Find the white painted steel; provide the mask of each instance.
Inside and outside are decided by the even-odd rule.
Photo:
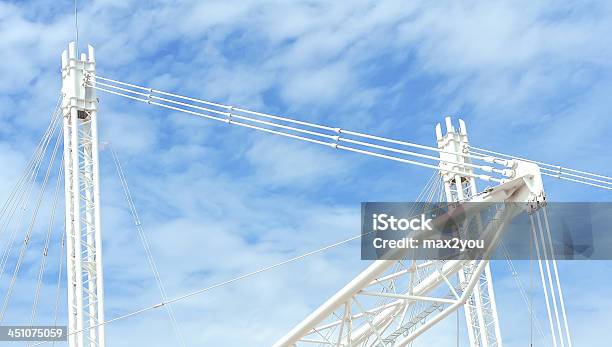
[[[566,312],[563,292],[559,276],[556,258],[554,251],[548,216],[546,208],[543,208],[543,217],[546,229],[545,230],[550,247],[551,251],[550,255],[552,260],[556,285],[558,292],[563,319],[563,322],[566,335],[567,342],[569,347],[572,347],[573,345]]]
[[[440,161],[439,158],[423,154],[346,138],[336,135],[341,133],[377,139],[382,141],[403,143],[407,145],[413,145],[406,142],[392,140],[365,134],[358,133],[336,128],[334,134],[327,134],[248,117],[229,112],[220,113],[226,117],[218,116],[220,112],[175,101],[164,101],[172,104],[176,104],[198,110],[207,110],[208,113],[199,112],[151,100],[153,99],[160,100],[165,98],[156,98],[145,93],[133,91],[128,92],[143,97],[139,97],[120,92],[128,90],[121,87],[115,87],[108,84],[98,82],[89,86],[97,90],[153,105],[229,124],[261,131],[326,146],[333,148],[367,155],[437,170],[438,166],[376,152],[338,144],[341,142],[348,142],[362,146],[431,160]],[[475,168],[488,173],[493,173],[507,177],[513,176],[514,172],[509,169],[500,169],[485,165],[470,164]],[[462,173],[482,180],[500,183],[504,182],[505,178],[499,178],[484,174],[468,173]],[[241,119],[246,121],[271,127],[270,128],[237,121],[233,119]],[[287,131],[310,135],[311,137],[296,135]],[[324,141],[319,138],[328,139],[332,141]],[[102,85],[108,88],[102,88],[97,85]],[[280,128],[285,131],[275,130]],[[428,146],[414,145],[422,147]],[[210,113],[217,113],[212,115]]]
[[[506,167],[505,169],[498,169],[492,166],[468,163],[464,164],[486,172],[501,174],[506,177],[517,177],[512,168],[517,160],[534,163],[542,166],[543,175],[605,189],[612,190],[612,181],[611,177],[512,156],[476,147],[465,148],[459,152],[447,152],[438,148],[344,129],[297,120],[291,118],[247,110],[242,108],[166,92],[147,87],[103,77],[97,77],[109,83],[97,82],[96,89],[132,99],[171,109],[179,109],[167,104],[172,104],[216,114],[216,116],[199,112],[188,111],[184,112],[238,125],[243,125],[236,122],[230,122],[232,118],[288,129],[317,136],[329,137],[330,135],[306,130],[299,127],[306,127],[330,132],[336,136],[338,141],[344,141],[355,143],[353,140],[338,136],[341,134],[402,146],[448,154],[452,157],[458,155],[466,159],[477,160]],[[387,150],[428,159],[432,157],[421,153],[400,150],[392,147],[376,145],[365,141],[366,146]],[[271,119],[277,121],[294,124],[298,128],[261,120],[256,117]],[[478,175],[473,177],[488,180],[486,175]],[[251,125],[250,128],[254,129],[265,130]],[[276,130],[267,132],[279,134]],[[202,104],[208,107],[197,106],[197,104]],[[161,97],[157,95],[163,95],[168,97]]]
[[[68,311],[69,347],[92,346],[103,347],[105,343],[104,326],[100,324],[104,319],[104,305],[100,208],[98,137],[97,130],[97,102],[95,90],[85,86],[85,79],[95,80],[95,60],[93,47],[88,46],[88,54],[83,53],[77,60],[76,45],[72,41],[67,51],[62,52],[62,108],[64,116],[64,152],[66,219],[66,236]]]
[[[376,278],[398,262],[393,260],[378,260],[371,265],[312,313],[274,344],[275,347],[295,345],[314,331],[321,330],[324,326],[319,326],[324,320],[332,315],[335,311],[360,295],[370,284],[377,283]],[[411,298],[398,299],[398,302],[372,312],[373,317],[370,323],[354,330],[341,339],[341,347],[349,344],[348,336],[350,335],[350,346],[360,346],[372,338],[373,334],[377,336],[379,332],[375,332],[369,325],[379,328],[388,327],[390,322],[398,317],[405,306],[417,302],[418,296],[423,296],[446,284],[444,279],[458,272],[470,260],[452,260],[441,263],[440,273],[433,273],[423,278],[414,286],[409,294]],[[472,204],[465,208],[485,208],[485,202],[516,201],[523,201],[531,195],[526,181],[532,180],[532,175],[527,174],[497,187],[488,192],[474,197],[472,202],[483,202],[483,204]],[[463,304],[459,303],[451,305],[433,319],[434,324],[428,322],[426,326],[430,327]],[[404,345],[424,332],[422,327],[414,331],[407,337],[395,342],[399,345]],[[506,222],[499,226],[490,225],[486,228],[495,235],[499,235]],[[486,262],[480,261],[474,273],[480,276],[486,266]],[[462,291],[466,301],[468,297],[467,294],[472,292],[476,285],[469,285]],[[433,301],[432,297],[422,301]],[[328,324],[325,328],[337,326]],[[506,219],[513,217],[509,215]]]
[[[470,345],[476,347],[503,346],[495,300],[492,276],[490,269],[490,265],[487,260],[483,271],[478,275],[479,281],[472,293],[466,300],[468,304],[463,306]],[[440,161],[441,173],[444,182],[447,202],[468,201],[477,194],[476,181],[471,176],[458,174],[450,176],[444,169],[451,168],[456,171],[463,171],[467,174],[472,174],[472,168],[469,157],[462,156],[461,153],[469,153],[469,142],[465,122],[459,118],[459,132],[452,124],[451,117],[446,117],[446,134],[442,135],[441,124],[436,124],[436,136],[438,147],[445,151],[440,153],[441,159],[450,155],[446,154],[456,152],[455,160],[463,163],[455,166],[448,160]],[[459,271],[459,281],[463,282],[475,275],[477,261],[471,261],[464,266],[463,271]],[[481,226],[482,221],[476,220],[477,225]]]
[[[470,152],[465,124],[461,119],[457,130],[450,119],[446,119],[447,134],[442,136],[440,125],[436,126],[437,148],[266,114],[183,96],[104,78],[106,81],[146,91],[139,92],[107,83],[96,82],[94,50],[92,46],[80,59],[72,42],[62,56],[65,176],[69,335],[69,346],[104,346],[104,325],[120,318],[104,321],[104,306],[100,214],[99,172],[96,89],[162,107],[232,124],[345,150],[440,170],[447,200],[454,202],[529,202],[543,200],[542,182],[537,162],[501,158]],[[292,346],[298,342],[319,343],[339,346],[374,345],[404,346],[459,308],[465,307],[471,346],[502,346],[489,263],[485,261],[465,260],[425,262],[408,269],[381,276],[399,261],[381,260],[375,262],[277,342],[274,346]],[[441,313],[428,312],[421,323],[405,328],[404,319],[407,309],[418,303],[429,303]],[[395,286],[395,280],[406,275],[411,276],[409,292],[400,293],[372,292],[364,289],[385,282]],[[437,166],[357,148],[340,145],[341,141],[360,146],[438,161]],[[343,137],[338,134],[343,134],[388,143],[438,152],[439,158],[424,154]],[[479,225],[497,238],[516,211],[503,211],[501,224]],[[607,185],[609,177],[568,169],[575,173],[566,175]],[[367,309],[358,297],[372,297],[398,299],[393,302]],[[483,193],[477,194],[476,178],[501,184]],[[127,317],[206,291],[211,287],[119,317]],[[224,109],[220,111],[154,95],[158,94]],[[337,327],[340,331],[332,342],[319,330]],[[343,309],[340,319],[336,322],[319,325],[339,308]],[[453,299],[436,296],[435,290],[449,288]],[[456,273],[461,277],[456,289],[448,279]],[[474,173],[475,169],[508,177],[500,178]],[[256,116],[294,124],[290,126],[250,117]],[[473,164],[471,159],[484,161],[504,168]],[[332,140],[328,142],[309,137],[295,135],[284,130]],[[559,287],[561,307],[568,339],[567,321]],[[422,274],[414,281],[420,270],[435,267],[436,271]],[[304,126],[332,132],[327,134],[298,127]],[[273,129],[235,121],[234,118],[274,128]],[[355,319],[365,318],[366,324],[355,326]],[[400,316],[396,331],[387,331]],[[305,338],[314,331],[320,335],[318,339]],[[556,281],[559,286],[556,263],[552,263]],[[216,114],[223,117],[188,110],[195,109]],[[558,328],[561,335],[560,320],[555,306]],[[353,304],[359,308],[359,313],[353,314]],[[549,284],[553,286],[549,269]],[[172,106],[168,104],[183,106],[189,109]],[[111,89],[100,88],[98,84]]]

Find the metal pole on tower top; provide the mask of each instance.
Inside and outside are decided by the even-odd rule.
[[[86,81],[95,81],[95,54],[93,46],[88,46],[88,52],[78,56],[76,44],[71,42],[67,51],[63,51],[61,60],[63,125],[64,143],[66,246],[67,257],[68,327],[70,347],[91,346],[105,346],[104,321],[104,301],[100,209],[99,168],[97,120],[97,109],[98,103],[94,89],[86,86]]]

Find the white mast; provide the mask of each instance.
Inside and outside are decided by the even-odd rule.
[[[459,308],[464,307],[469,318],[470,343],[474,346],[502,346],[488,261],[486,253],[483,260],[462,259],[443,261],[407,262],[394,270],[393,266],[397,264],[397,260],[377,260],[274,344],[274,347],[288,347],[317,344],[341,347],[373,346],[394,347],[410,345],[413,341]],[[515,202],[498,211],[488,223],[483,223],[477,229],[484,231],[483,235],[493,235],[498,239],[504,229],[520,209],[526,210],[531,202],[543,201],[544,194],[538,165],[522,161],[506,163],[512,167],[508,180],[477,195],[475,183],[470,178],[471,168],[467,161],[456,161],[467,154],[467,135],[464,122],[460,121],[460,132],[456,132],[449,119],[447,119],[448,132],[443,138],[439,124],[436,129],[439,147],[444,149],[445,160],[453,161],[452,167],[440,167],[449,201],[467,200],[480,203],[465,207],[479,211],[492,203]],[[405,276],[411,276],[408,288],[393,285],[381,290],[379,286]],[[405,312],[420,304],[423,309],[413,317],[408,317]],[[396,299],[382,304],[377,301],[366,303],[368,297]],[[452,284],[449,279],[457,273],[461,278],[457,285]],[[475,298],[480,302],[478,311],[473,310]],[[450,289],[451,295],[439,297]],[[428,268],[433,271],[427,272],[420,271]],[[447,170],[454,170],[449,175]],[[454,187],[453,182],[460,182]]]
[[[475,287],[464,308],[468,336],[471,346],[475,347],[502,346],[502,341],[494,294],[490,265],[487,260],[484,271],[480,276],[479,283]],[[439,148],[446,152],[440,152],[440,158],[448,161],[440,161],[441,169],[460,171],[464,171],[468,174],[472,174],[474,170],[469,166],[452,164],[448,162],[464,163],[471,164],[470,159],[460,154],[468,154],[469,145],[466,126],[463,120],[459,118],[459,127],[458,131],[453,125],[450,117],[446,117],[445,122],[447,132],[443,137],[440,124],[436,124],[436,137]],[[440,171],[444,184],[444,188],[447,202],[468,201],[478,193],[475,178],[452,173],[442,170]],[[459,279],[462,283],[471,278],[476,267],[478,261],[471,261],[463,266],[463,271],[459,271]],[[450,154],[449,152],[457,153],[457,155]]]
[[[69,347],[92,346],[104,346],[104,325],[98,325],[104,321],[104,302],[100,216],[98,146],[97,121],[97,100],[94,88],[85,87],[85,80],[95,80],[95,61],[94,48],[88,45],[88,54],[83,53],[78,57],[75,43],[71,42],[67,51],[62,52],[62,96],[64,145],[66,242],[67,260],[68,322],[69,342]]]

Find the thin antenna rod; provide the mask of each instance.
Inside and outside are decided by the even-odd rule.
[[[79,40],[78,21],[78,15],[77,4],[77,0],[74,0],[74,9],[75,27],[75,42],[77,53],[79,50]]]

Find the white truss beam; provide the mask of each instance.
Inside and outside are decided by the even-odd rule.
[[[453,260],[442,262],[426,262],[422,269],[437,265],[437,270],[417,279],[407,292],[399,293],[375,293],[366,288],[384,283],[393,283],[394,279],[403,275],[413,275],[418,266],[384,275],[385,271],[401,262],[393,260],[377,260],[273,345],[276,347],[291,346],[320,340],[317,336],[335,335],[335,346],[404,346],[468,301],[479,282],[479,277],[485,272],[487,261],[478,261],[470,277],[457,288],[452,289],[447,297],[437,297],[438,290],[449,285],[449,277],[461,271],[470,260]],[[532,194],[527,182],[533,180],[533,172],[523,175],[492,189],[486,193],[473,197],[472,201],[483,203],[464,206],[468,210],[484,208],[489,203],[508,201],[527,201]],[[485,233],[499,237],[502,231],[517,213],[510,208],[501,209],[496,219],[502,223],[492,222],[485,227]],[[392,323],[403,316],[408,307],[414,307],[417,303],[429,305],[430,309],[424,309],[420,315],[415,316],[416,321],[400,322],[394,331],[388,331]],[[360,299],[373,296],[395,300],[367,311]],[[340,317],[350,317],[350,327],[334,331],[345,320]],[[347,313],[355,302],[359,303],[357,314]],[[361,325],[354,325],[355,320],[362,318]],[[334,312],[343,309],[344,314],[339,315]],[[325,321],[331,317],[337,317],[333,322]],[[434,220],[432,225],[443,222]],[[441,309],[439,314],[432,314]]]

